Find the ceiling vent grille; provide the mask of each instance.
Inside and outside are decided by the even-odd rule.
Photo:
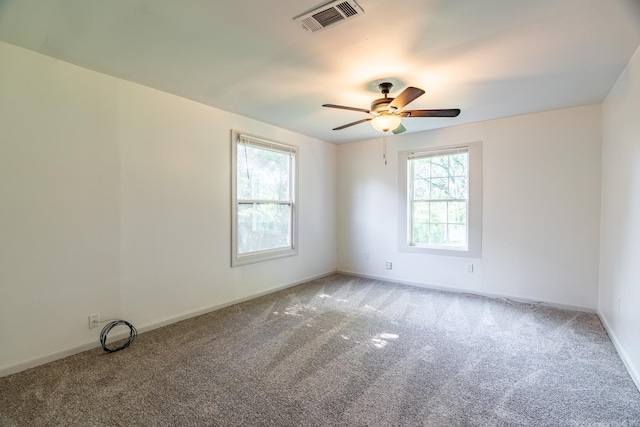
[[[297,22],[306,30],[312,32],[320,31],[332,25],[360,15],[364,13],[364,11],[355,0],[339,0],[326,4],[321,7],[293,18],[295,22]]]

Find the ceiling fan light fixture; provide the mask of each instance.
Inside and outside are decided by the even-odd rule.
[[[376,117],[371,121],[373,128],[379,131],[384,132],[392,131],[396,129],[401,123],[401,117],[394,115],[383,114]]]

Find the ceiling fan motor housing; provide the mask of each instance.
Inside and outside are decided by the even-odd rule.
[[[389,82],[383,82],[378,85],[380,92],[384,94],[384,98],[377,99],[372,102],[370,111],[372,114],[379,115],[384,112],[392,113],[396,112],[397,108],[389,107],[394,98],[389,98],[388,95],[390,91],[393,86],[393,84]]]
[[[371,105],[371,113],[375,114],[379,114],[383,112],[388,112],[389,110],[389,104],[395,99],[393,98],[388,98],[384,97],[386,98],[380,98],[373,101]]]

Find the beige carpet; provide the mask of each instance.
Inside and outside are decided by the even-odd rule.
[[[335,275],[140,335],[130,348],[110,355],[98,349],[0,379],[0,425],[5,426],[479,426],[640,426],[640,396],[596,315],[463,294],[426,290],[392,283]]]

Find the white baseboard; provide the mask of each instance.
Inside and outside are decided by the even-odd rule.
[[[19,363],[0,368],[0,377],[6,376],[42,365],[70,356],[87,351],[100,346],[100,343],[92,341],[63,350],[36,357]]]
[[[277,286],[251,295],[215,305],[192,311],[145,325],[135,328],[141,333],[156,329],[171,324],[221,309],[273,293],[305,283],[335,274],[336,270],[324,273],[303,279],[292,283]],[[128,336],[128,331],[124,331],[119,338],[115,337],[116,340]]]
[[[473,290],[463,289],[426,283],[407,281],[386,277],[363,274],[344,270],[337,270],[336,273],[359,277],[396,283],[428,289],[439,290],[458,293],[463,293],[488,297],[491,298],[503,299],[530,304],[541,304],[547,306],[595,314],[596,310],[595,308],[544,301],[525,298],[504,294],[481,292]]]
[[[314,280],[336,274],[335,270],[303,279],[289,284],[281,285],[244,297],[196,310],[141,326],[136,328],[139,333],[143,333],[149,331],[174,323],[214,311],[292,287]],[[89,350],[100,347],[100,343],[96,341],[91,341],[70,348],[40,356],[15,364],[0,368],[0,377],[6,376],[42,365]],[[109,336],[108,342],[112,342],[120,339],[125,338],[129,335],[129,331],[127,330],[119,333],[115,333]]]
[[[640,393],[640,374],[634,365],[631,359],[626,352],[622,344],[608,322],[605,316],[599,311],[597,313],[604,327],[626,368],[628,372],[635,384]]]

